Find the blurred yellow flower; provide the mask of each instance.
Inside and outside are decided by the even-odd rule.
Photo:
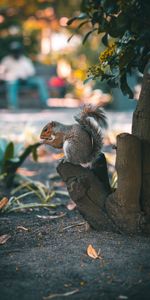
[[[83,70],[78,69],[74,71],[73,74],[73,75],[75,79],[80,79],[78,80],[84,81],[86,78],[86,72]]]
[[[115,53],[116,47],[115,43],[113,43],[113,44],[107,47],[104,51],[100,53],[99,59],[101,63],[107,62],[106,61],[108,58],[109,57],[113,55]]]
[[[32,18],[27,19],[24,23],[24,30],[28,31],[39,30],[43,29],[45,25],[44,22],[40,21],[38,21],[35,19],[31,17]]]

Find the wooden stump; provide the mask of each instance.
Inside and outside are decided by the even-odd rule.
[[[136,137],[128,133],[124,133],[117,136],[117,151],[116,168],[118,176],[118,186],[116,191],[107,199],[106,206],[108,214],[113,221],[122,231],[129,232],[137,232],[141,230],[142,223],[144,222],[143,216],[141,212],[140,202],[141,182],[141,141]]]
[[[97,230],[116,230],[115,226],[108,216],[105,207],[105,203],[106,199],[110,192],[110,189],[106,188],[108,184],[105,173],[104,178],[103,182],[99,180],[99,173],[98,166],[99,164],[97,160],[97,168],[94,168],[94,171],[87,168],[83,168],[82,166],[76,165],[66,162],[65,163],[62,161],[57,168],[58,173],[60,174],[67,186],[68,191],[72,200],[77,204],[77,207],[80,212],[93,228]],[[104,155],[103,158],[100,158],[100,168],[106,169],[106,165],[105,167],[106,161]],[[97,173],[97,175],[94,174]]]

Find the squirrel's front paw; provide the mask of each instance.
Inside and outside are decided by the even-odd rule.
[[[66,158],[63,158],[62,161],[62,163],[64,163],[68,162]]]

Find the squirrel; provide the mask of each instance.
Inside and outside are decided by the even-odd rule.
[[[85,105],[79,114],[73,117],[78,122],[71,125],[65,125],[56,121],[52,121],[45,126],[42,131],[40,137],[43,141],[44,144],[47,144],[55,148],[59,149],[63,148],[65,156],[65,161],[69,162],[76,165],[81,165],[85,167],[87,166],[91,166],[101,152],[102,144],[102,140],[103,140],[101,128],[106,128],[107,124],[106,117],[103,110],[99,106]]]

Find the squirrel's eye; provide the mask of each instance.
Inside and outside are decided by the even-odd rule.
[[[43,130],[43,132],[47,132],[48,130],[48,126],[46,126]]]

